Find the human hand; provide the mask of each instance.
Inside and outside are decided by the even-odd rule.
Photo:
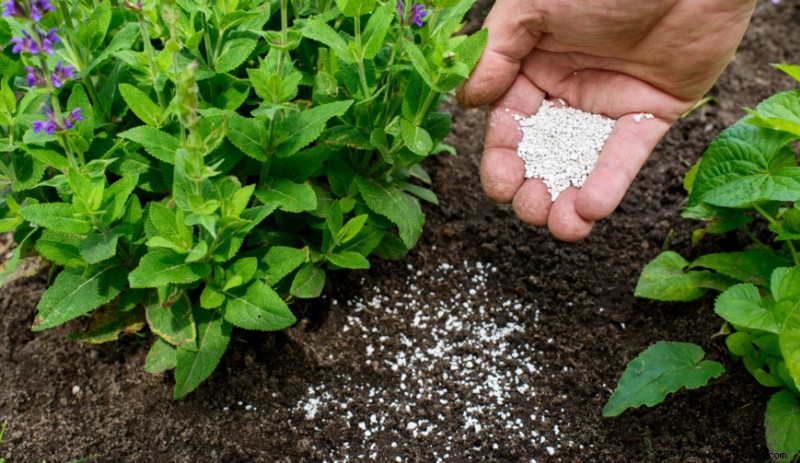
[[[498,0],[484,23],[489,31],[488,42],[482,57],[469,79],[458,93],[458,99],[465,107],[490,104],[481,170],[482,187],[490,198],[500,203],[510,203],[521,220],[536,226],[547,225],[554,237],[567,241],[579,240],[589,234],[594,222],[611,214],[652,150],[676,119],[694,105],[711,87],[731,59],[745,31],[755,5],[753,0]],[[561,98],[571,107],[617,119],[616,124],[600,155],[597,164],[580,190],[570,186],[553,203],[542,179],[524,179],[524,162],[515,154],[522,135],[513,114],[532,115],[545,98]],[[654,114],[654,118],[635,121],[634,116],[643,113]]]

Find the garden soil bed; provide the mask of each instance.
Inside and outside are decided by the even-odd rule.
[[[518,221],[508,207],[494,205],[481,194],[478,172],[483,133],[483,111],[453,108],[455,129],[449,141],[458,149],[458,157],[439,156],[427,162],[441,207],[426,206],[428,220],[420,245],[403,262],[374,261],[371,270],[334,274],[324,299],[294,306],[301,324],[283,333],[236,333],[216,373],[186,400],[171,401],[172,377],[142,371],[150,335],[129,336],[109,345],[88,346],[67,340],[73,325],[35,334],[29,331],[46,274],[15,283],[0,293],[0,421],[9,421],[0,453],[10,463],[64,462],[94,456],[101,462],[339,462],[350,461],[405,462],[463,461],[502,462],[762,462],[769,459],[764,442],[763,413],[769,394],[727,357],[710,298],[691,304],[654,303],[632,297],[639,270],[665,246],[688,256],[739,245],[737,235],[718,237],[693,248],[691,240],[692,223],[681,219],[682,176],[716,134],[773,91],[795,88],[793,82],[768,66],[774,62],[800,63],[800,5],[786,0],[777,7],[760,0],[753,23],[734,62],[711,92],[720,102],[704,106],[676,124],[656,150],[613,217],[597,224],[590,238],[568,245]],[[723,362],[729,372],[706,388],[676,393],[658,407],[633,410],[613,419],[601,418],[601,410],[628,361],[658,339],[702,344],[709,358]],[[476,28],[487,5],[475,7],[469,26]]]

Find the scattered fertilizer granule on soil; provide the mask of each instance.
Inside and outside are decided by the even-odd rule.
[[[577,109],[565,106],[564,100],[558,100],[556,104],[545,99],[536,113],[530,117],[514,115],[519,124],[523,137],[518,146],[517,154],[525,161],[525,178],[541,178],[547,187],[553,201],[571,185],[580,188],[595,165],[601,151],[615,124],[615,120],[596,114],[587,113]]]

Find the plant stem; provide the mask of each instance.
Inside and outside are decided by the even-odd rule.
[[[154,51],[150,39],[148,26],[143,16],[140,11],[137,15],[140,24],[144,48],[148,56],[150,70],[154,83],[158,75],[158,70],[156,66],[156,60]],[[155,85],[154,88],[160,109],[164,112],[167,109],[165,104],[163,95],[161,91],[155,89]]]
[[[776,227],[779,234],[784,232],[781,224],[776,221],[771,215],[758,204],[754,203],[753,208],[757,211],[771,224]],[[798,255],[792,240],[785,240],[792,256],[794,262],[796,266],[800,264],[800,258]]]
[[[357,56],[357,67],[363,95],[364,93],[364,99],[368,99],[370,97],[370,93],[366,78],[366,77],[363,59],[362,40],[361,25],[360,17],[354,17],[355,33],[355,44]]]

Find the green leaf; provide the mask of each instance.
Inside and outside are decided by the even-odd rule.
[[[94,68],[102,64],[118,51],[125,49],[130,49],[140,32],[140,27],[138,23],[130,22],[125,25],[121,30],[116,33],[106,49],[102,52],[94,59],[90,61],[89,65],[82,69],[76,78],[87,78],[91,75]]]
[[[175,153],[180,146],[180,141],[175,137],[155,128],[147,126],[138,126],[118,134],[119,137],[138,143],[152,156],[164,162],[171,164],[175,164]]]
[[[382,182],[357,176],[356,181],[359,191],[367,206],[373,211],[387,218],[398,227],[400,237],[408,249],[415,245],[421,234],[425,218],[418,201],[414,198],[392,186]]]
[[[211,269],[209,264],[198,262],[185,263],[185,256],[168,249],[153,249],[142,257],[137,268],[128,275],[128,279],[132,288],[157,287],[171,283],[180,284],[187,284],[198,280],[209,274]]]
[[[122,334],[132,334],[140,331],[146,324],[144,318],[144,314],[139,311],[133,311],[123,312],[117,304],[106,304],[91,313],[88,318],[88,326],[84,329],[77,330],[70,334],[70,338],[89,344],[99,344],[106,343],[118,340]]]
[[[341,268],[356,269],[368,269],[370,266],[369,261],[362,255],[356,252],[350,251],[338,251],[340,252],[325,254],[327,261]]]
[[[406,182],[398,182],[398,187],[407,192],[417,196],[417,197],[435,205],[439,205],[438,199],[435,193],[430,189]]]
[[[118,240],[122,235],[119,231],[105,231],[95,230],[84,238],[80,248],[81,257],[89,264],[95,264],[111,258],[116,255],[117,245]]]
[[[198,336],[197,346],[191,348],[187,345],[182,345],[177,349],[175,379],[176,383],[173,395],[174,400],[182,398],[195,389],[215,370],[229,343],[233,326],[224,321],[218,311],[212,311],[201,309],[195,312]]]
[[[280,157],[291,156],[318,138],[324,129],[328,120],[334,117],[342,116],[352,104],[354,100],[344,100],[319,106],[303,111],[292,113],[277,125],[277,133],[275,154]]]
[[[80,237],[50,230],[45,230],[35,244],[35,249],[46,259],[58,265],[69,267],[86,267],[86,263],[82,258],[80,254],[81,239]]]
[[[769,129],[782,131],[796,136],[800,136],[800,90],[792,90],[794,91],[783,92],[775,94],[763,101],[756,107],[754,111],[748,109],[751,119],[745,119],[746,122]]]
[[[258,41],[250,38],[235,38],[226,41],[221,53],[218,58],[215,69],[219,73],[226,73],[235,69],[245,62],[245,61],[256,48]]]
[[[283,246],[270,246],[263,260],[268,266],[265,278],[268,283],[273,286],[283,278],[302,265],[308,257],[308,251],[305,249],[299,249]]]
[[[226,137],[238,148],[248,156],[259,161],[266,161],[268,158],[266,150],[268,136],[268,132],[262,120],[254,118],[247,118],[234,113],[230,119]]]
[[[376,5],[376,0],[336,0],[336,3],[342,13],[346,17],[355,17],[357,18],[361,16],[372,12]]]
[[[690,264],[688,268],[704,267],[740,281],[768,288],[772,273],[776,268],[788,265],[789,262],[769,252],[754,250],[750,251],[709,254],[700,257]]]
[[[760,293],[756,286],[751,284],[740,284],[731,287],[720,294],[715,301],[715,312],[729,323],[751,329],[757,329],[775,333],[779,333],[778,325],[773,314],[762,306]]]
[[[69,162],[64,156],[57,152],[52,150],[31,148],[26,145],[22,145],[23,150],[44,164],[52,167],[62,172],[66,172],[69,167]]]
[[[345,243],[351,240],[361,231],[369,217],[369,214],[361,214],[351,219],[342,227],[338,231],[336,239],[340,243]]]
[[[326,276],[324,270],[311,263],[307,263],[300,268],[295,277],[291,286],[290,293],[299,298],[315,298],[320,296],[324,287]]]
[[[14,156],[14,172],[15,178],[12,187],[12,191],[23,191],[28,190],[34,187],[41,181],[45,171],[45,165],[37,159],[28,153]]]
[[[133,112],[140,120],[149,126],[154,127],[158,127],[163,119],[163,114],[159,106],[150,99],[148,95],[133,85],[122,83],[119,87],[120,94]]]
[[[386,2],[371,14],[364,30],[363,39],[364,43],[363,52],[363,59],[371,60],[375,58],[381,48],[386,45],[385,41],[385,37],[391,25],[393,19],[396,15],[396,8],[394,2]]]
[[[82,218],[76,216],[75,210],[72,205],[64,203],[47,203],[43,204],[36,204],[25,207],[20,212],[23,217],[28,221],[43,227],[57,231],[72,234],[82,234],[90,232],[93,228],[91,224]]]
[[[144,369],[147,373],[158,374],[175,368],[177,361],[176,348],[160,338],[157,338],[149,351],[145,361]]]
[[[772,64],[772,66],[788,75],[799,82],[800,82],[800,66],[796,65],[778,64]]]
[[[317,199],[313,189],[308,183],[295,183],[286,179],[277,179],[262,189],[256,191],[255,195],[264,205],[277,205],[282,210],[288,212],[301,212],[314,210],[317,206]]]
[[[717,362],[703,360],[704,353],[701,347],[690,343],[669,342],[661,341],[647,349],[629,363],[616,389],[609,399],[601,414],[606,417],[617,416],[627,409],[646,405],[651,407],[663,401],[667,394],[672,393],[683,387],[690,389],[695,389],[704,385],[711,379],[719,376],[725,371],[723,366]]]
[[[262,281],[257,280],[246,288],[240,288],[226,293],[227,297],[223,310],[224,319],[235,326],[251,330],[272,331],[287,328],[295,323],[296,319],[286,304],[275,291]]]
[[[167,306],[157,301],[146,306],[146,318],[150,329],[162,339],[170,344],[174,346],[180,346],[187,343],[194,343],[197,334],[191,305],[187,296],[183,295],[174,302]]]
[[[75,127],[68,132],[74,144],[79,141],[85,142],[85,146],[78,146],[78,151],[86,152],[94,139],[94,113],[92,105],[82,84],[77,84],[72,87],[66,110],[71,111],[77,108],[81,108],[82,112],[83,120],[75,123]],[[81,140],[77,140],[78,136]]]
[[[779,343],[780,349],[785,361],[785,364],[794,382],[796,388],[800,389],[800,328],[790,330],[781,332],[779,338]]]
[[[756,127],[746,124],[737,124],[722,132],[712,143],[703,156],[689,199],[689,206],[695,206],[701,202],[724,207],[744,207],[754,202],[767,200],[782,201],[794,201],[800,199],[800,171],[795,160],[794,153],[787,145],[795,136],[773,130]]]
[[[54,327],[90,312],[115,298],[126,286],[127,271],[123,267],[115,266],[102,268],[92,268],[88,271],[82,268],[66,268],[57,276],[53,283],[43,294],[38,305],[39,314],[34,321],[33,331],[40,331]]]
[[[433,148],[433,143],[431,138],[427,131],[424,128],[414,125],[414,123],[405,119],[401,119],[401,132],[403,140],[408,148],[414,153],[420,156],[428,156]]]
[[[697,299],[703,296],[708,290],[699,285],[712,273],[705,271],[698,271],[684,272],[690,263],[674,251],[666,251],[645,266],[640,276],[634,293],[636,297],[640,297],[662,301],[689,301]]]
[[[800,453],[800,405],[797,398],[789,391],[784,390],[773,395],[768,402],[765,415],[765,430],[767,445],[773,457],[780,455],[778,461],[785,463],[795,461],[795,457]]]

